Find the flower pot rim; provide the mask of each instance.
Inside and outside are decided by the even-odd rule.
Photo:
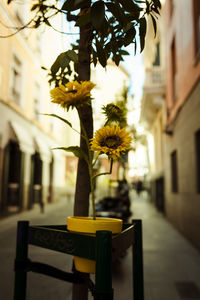
[[[95,220],[91,217],[73,216],[67,218],[67,227],[69,231],[74,231],[82,233],[96,233],[96,231],[101,230],[107,230],[112,231],[113,234],[120,233],[122,230],[122,221],[121,219],[97,217]]]

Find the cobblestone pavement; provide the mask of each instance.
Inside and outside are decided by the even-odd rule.
[[[161,300],[200,299],[200,254],[183,236],[178,233],[162,214],[158,212],[150,201],[145,193],[141,194],[139,198],[134,191],[131,191],[132,209],[133,214],[131,218],[142,219],[143,225],[144,270],[145,290],[145,300]],[[57,204],[50,204],[45,209],[45,213],[41,214],[38,206],[33,210],[0,220],[0,274],[1,278],[0,283],[0,299],[9,300],[13,300],[13,284],[14,278],[13,265],[15,253],[16,233],[16,225],[18,220],[29,220],[32,225],[53,224],[57,225],[66,223],[66,217],[72,214],[72,202],[63,199]],[[38,274],[28,273],[27,296],[27,300],[70,300],[72,288],[71,284]],[[127,253],[120,263],[113,268],[113,276],[114,300],[132,300],[131,272],[132,272],[131,252],[129,249]],[[72,262],[71,256],[32,246],[30,247],[29,256],[32,260],[43,262],[65,270],[70,271]]]

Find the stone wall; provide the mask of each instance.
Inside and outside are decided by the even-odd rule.
[[[200,193],[197,193],[196,180],[196,162],[195,139],[195,132],[200,129],[200,80],[198,82],[189,96],[185,104],[180,111],[176,119],[173,131],[173,136],[166,136],[166,158],[165,177],[166,185],[165,183],[166,205],[166,214],[169,220],[190,240],[200,249],[200,219],[199,215],[200,209]],[[171,153],[176,150],[177,152],[178,176],[178,193],[173,193],[171,187],[171,159],[170,161]]]

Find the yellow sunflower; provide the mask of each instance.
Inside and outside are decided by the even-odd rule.
[[[93,151],[97,151],[99,155],[102,152],[106,154],[111,158],[116,159],[124,152],[129,149],[130,145],[132,139],[128,132],[123,127],[122,129],[118,126],[105,126],[95,132],[94,138],[91,139],[91,150]]]
[[[75,81],[73,82],[69,82],[65,85],[61,85],[51,90],[50,93],[52,100],[53,103],[58,103],[61,107],[69,109],[71,105],[71,108],[76,107],[86,103],[89,103],[91,99],[90,97],[91,95],[90,91],[94,88],[95,84],[90,81],[85,81],[79,82]]]

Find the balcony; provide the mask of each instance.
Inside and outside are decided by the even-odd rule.
[[[146,71],[146,78],[144,86],[144,93],[150,94],[154,93],[158,94],[159,93],[163,93],[164,91],[164,73],[162,68],[158,66],[152,66],[151,68],[147,68]]]
[[[145,122],[148,127],[151,127],[152,124],[155,119],[158,112],[161,108],[164,102],[165,87],[164,80],[164,73],[162,68],[158,66],[152,66],[151,68],[147,68],[146,71],[146,76],[145,83],[143,89],[143,95],[141,107],[141,120],[144,124]]]

